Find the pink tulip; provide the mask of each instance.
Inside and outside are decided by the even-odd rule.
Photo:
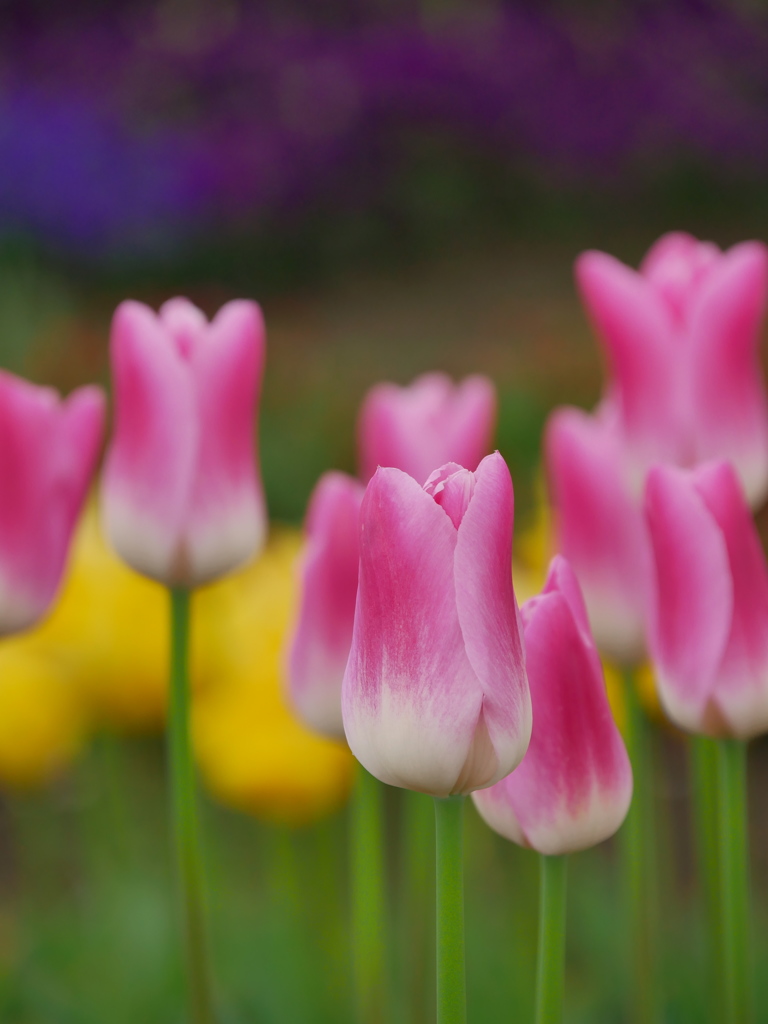
[[[514,842],[547,855],[566,854],[592,846],[611,836],[624,820],[632,797],[632,773],[624,743],[613,719],[608,700],[599,656],[589,629],[584,602],[575,575],[565,559],[557,556],[552,562],[543,592],[524,604],[522,611],[534,726],[528,751],[517,769],[495,785],[472,795],[481,816],[493,829]]]
[[[307,543],[301,567],[302,592],[297,622],[291,643],[288,671],[290,699],[299,716],[310,729],[333,738],[345,738],[341,710],[341,687],[351,645],[358,581],[359,549],[359,517],[364,488],[358,481],[340,472],[327,472],[319,481],[311,499],[306,522]]]
[[[383,782],[440,796],[465,793],[491,784],[508,774],[521,760],[530,738],[531,716],[520,623],[510,572],[514,499],[509,470],[498,452],[483,459],[475,473],[451,463],[432,473],[423,488],[408,474],[393,468],[379,469],[369,484],[361,508],[359,585],[351,652],[342,687],[343,720],[349,745],[362,764]]]
[[[115,436],[107,458],[103,486],[104,515],[108,534],[119,555],[139,572],[172,586],[193,586],[217,577],[246,560],[261,545],[265,530],[265,511],[255,452],[254,412],[257,403],[264,356],[264,328],[259,306],[249,301],[229,302],[209,324],[202,313],[186,299],[177,298],[165,303],[157,314],[137,301],[120,304],[113,319],[111,349],[115,389]]]
[[[97,387],[80,388],[64,401],[51,389],[38,387],[0,370],[0,558],[0,633],[5,634],[28,628],[44,614],[54,598],[64,570],[70,538],[94,471],[103,435],[104,397]]]
[[[743,492],[733,468],[728,463],[714,463],[693,472],[658,466],[649,473],[646,494],[646,511],[655,559],[657,589],[651,635],[660,698],[670,718],[680,727],[697,733],[746,739],[768,731],[768,568]]]
[[[490,449],[495,420],[496,402],[494,386],[485,376],[470,376],[456,386],[444,373],[429,373],[419,377],[406,387],[385,383],[378,384],[369,391],[362,405],[358,423],[359,457],[362,478],[366,481],[372,477],[378,466],[399,468],[422,484],[436,467],[451,462],[474,469]]]
[[[568,559],[581,584],[592,630],[600,648],[621,664],[630,664],[643,659],[645,648],[647,606],[651,585],[652,559],[646,525],[642,513],[625,480],[619,436],[610,420],[610,409],[593,417],[577,409],[561,408],[551,416],[545,432],[545,453],[554,510],[558,550]]]
[[[583,252],[576,264],[577,283],[599,338],[606,349],[612,377],[608,401],[614,405],[634,491],[641,494],[646,471],[655,461],[690,467],[709,459],[728,459],[735,465],[752,505],[760,502],[768,491],[768,405],[757,352],[768,287],[768,249],[758,242],[744,242],[725,252],[680,232],[662,237],[650,251],[638,273],[603,252]]]

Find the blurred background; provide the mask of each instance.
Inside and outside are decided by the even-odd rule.
[[[490,374],[501,396],[497,440],[514,473],[521,529],[535,529],[539,435],[548,410],[560,401],[589,406],[600,394],[600,360],[572,285],[571,264],[581,248],[602,248],[633,264],[662,232],[680,228],[723,245],[768,234],[768,10],[757,1],[462,0],[157,0],[137,2],[6,0],[0,7],[0,364],[65,391],[88,380],[108,384],[107,331],[114,306],[127,296],[156,305],[184,293],[211,315],[229,297],[252,296],[264,305],[269,346],[260,425],[264,480],[276,535],[268,560],[206,599],[209,634],[241,607],[240,636],[253,645],[251,671],[273,695],[270,718],[252,696],[252,732],[219,696],[197,737],[207,783],[218,800],[206,805],[219,970],[232,1022],[349,1020],[342,814],[351,766],[338,754],[301,747],[295,785],[267,777],[265,746],[286,726],[278,697],[281,644],[292,606],[291,567],[307,497],[321,472],[332,466],[354,472],[355,414],[365,390],[382,378],[404,383],[424,370]],[[160,595],[123,580],[87,527],[61,610],[32,646],[0,657],[0,1019],[11,1024],[178,1021],[179,976],[169,906],[161,740],[164,677]],[[477,1022],[531,1014],[536,862],[493,837],[471,816],[469,843],[470,1008]],[[684,751],[673,735],[660,732],[659,796],[670,913],[664,915],[668,1020],[696,1021],[706,1005],[688,831]],[[609,847],[576,859],[573,883],[570,1020],[622,1021],[623,952],[616,940],[616,861]],[[412,812],[428,850],[429,821],[395,792],[390,795],[396,932],[399,1020],[429,1020],[429,874],[409,875],[402,821]],[[95,578],[108,580],[110,625],[83,612]],[[768,853],[757,805],[754,856],[762,880]],[[65,654],[62,638],[80,637],[80,655]],[[44,648],[48,667],[29,666]]]

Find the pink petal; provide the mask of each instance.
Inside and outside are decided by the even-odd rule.
[[[198,584],[227,572],[249,558],[263,544],[266,528],[264,498],[257,466],[255,416],[264,364],[264,323],[257,303],[242,300],[228,303],[218,313],[191,357],[197,412],[201,426],[187,513],[183,525],[190,583]]]
[[[682,360],[684,356],[669,310],[650,282],[609,255],[599,252],[585,252],[576,261],[576,277],[581,296],[599,339],[605,347],[611,368],[615,393],[619,401],[621,418],[635,488],[641,491],[645,470],[655,461],[682,463],[688,458],[687,411],[684,389],[685,370]]]
[[[82,388],[61,404],[56,393],[0,372],[0,583],[0,633],[14,632],[32,624],[46,611],[59,586],[74,525],[93,472],[100,445],[103,424],[104,398],[98,388]]]
[[[545,454],[556,523],[558,549],[569,561],[577,576],[584,595],[592,631],[600,648],[622,663],[637,661],[643,656],[645,645],[645,622],[651,575],[650,547],[643,517],[623,481],[621,449],[614,433],[608,426],[579,410],[563,408],[551,415],[545,431]]]
[[[351,645],[357,590],[359,555],[359,515],[364,489],[358,481],[342,473],[328,472],[319,480],[312,497],[307,518],[308,540],[301,567],[302,590],[296,626],[291,643],[288,674],[290,698],[301,719],[313,730],[335,738],[344,738],[344,731],[341,713],[341,687]]]
[[[382,781],[443,796],[466,789],[465,766],[470,765],[473,777],[491,780],[497,767],[493,749],[482,749],[482,764],[474,766],[476,731],[482,726],[483,690],[467,659],[456,607],[454,556],[458,535],[449,517],[412,477],[397,469],[379,469],[369,484],[361,507],[360,574],[352,646],[342,688],[343,721],[350,748],[363,765]]]
[[[534,611],[528,618],[525,635],[534,724],[529,750],[518,768],[495,786],[472,795],[483,818],[504,836],[547,855],[559,855],[590,847],[614,833],[626,815],[632,792],[631,770],[624,745],[612,717],[599,664],[595,662],[565,597],[554,589],[537,598]]]
[[[719,666],[712,700],[719,712],[723,733],[745,739],[768,731],[768,568],[756,529],[734,470],[728,463],[705,466],[695,474],[694,485],[720,529],[728,551],[729,566],[733,587],[733,610],[730,633],[722,661]],[[717,722],[713,722],[713,729],[718,730]]]
[[[112,445],[108,453],[102,483],[103,509],[107,534],[119,554],[135,569],[167,583],[184,568],[179,566],[181,533],[190,493],[199,431],[190,366],[180,358],[173,342],[153,312],[141,303],[126,301],[117,308],[112,324],[111,353],[115,394],[115,421]]]
[[[461,522],[468,507],[475,489],[475,476],[472,472],[453,463],[448,464],[433,472],[424,484],[424,488],[444,510],[457,529]]]
[[[455,556],[456,603],[467,656],[472,667],[483,688],[483,709],[485,724],[499,762],[499,778],[504,776],[518,764],[527,748],[531,727],[531,713],[523,649],[511,573],[514,500],[512,481],[505,460],[497,452],[483,459],[475,474],[474,492],[459,527]]]
[[[451,461],[473,470],[490,447],[495,417],[495,389],[486,377],[473,376],[456,385],[443,373],[430,373],[417,378],[410,386],[402,388],[388,383],[379,384],[369,391],[361,407],[358,430],[361,477],[368,480],[379,465],[399,468],[423,483],[436,468]]]
[[[645,508],[656,566],[656,595],[652,620],[651,639],[661,699],[671,719],[682,728],[706,732],[708,711],[731,627],[734,599],[727,549],[721,530],[701,496],[694,487],[692,474],[667,467],[655,467],[649,474],[646,492]]]
[[[734,247],[723,256],[702,287],[691,312],[690,327],[692,350],[691,368],[697,461],[722,458],[733,462],[742,480],[751,503],[758,505],[768,493],[768,404],[758,352],[761,323],[764,315],[768,282],[768,250],[760,243],[748,242]]]

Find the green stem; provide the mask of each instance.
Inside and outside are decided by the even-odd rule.
[[[719,773],[721,900],[723,931],[723,983],[726,1007],[725,1024],[748,1024],[752,1019],[751,994],[751,956],[748,906],[749,902],[746,779],[746,743],[733,739],[717,740],[718,769]]]
[[[436,828],[436,912],[437,936],[437,1024],[466,1024],[466,995],[464,941],[463,846],[463,823],[464,797],[451,797],[446,799],[435,798]]]
[[[358,1024],[382,1024],[387,1018],[387,974],[385,966],[385,930],[383,786],[359,764],[352,809],[351,859],[352,863],[354,966]]]
[[[563,1016],[566,921],[566,894],[567,856],[540,856],[540,894],[536,1024],[561,1024]]]
[[[402,1017],[409,1024],[421,1024],[435,1015],[431,1005],[434,995],[433,965],[434,961],[433,936],[427,922],[433,916],[434,872],[434,813],[430,797],[418,792],[403,790],[401,804],[403,819],[403,870],[401,899],[402,923],[402,954],[403,996]]]
[[[188,590],[175,588],[170,590],[171,606],[171,677],[169,718],[170,778],[171,798],[178,878],[181,896],[190,1018],[193,1024],[213,1024],[214,1019],[207,949],[202,889],[203,873],[199,841],[194,768],[190,736],[189,652],[190,596]]]
[[[656,828],[653,789],[652,727],[641,705],[634,672],[625,670],[624,691],[626,711],[625,739],[633,770],[634,790],[632,803],[621,833],[628,901],[631,972],[629,1020],[636,1024],[656,1024],[658,1003],[655,949],[656,934]]]
[[[704,897],[707,944],[706,955],[706,974],[709,980],[710,994],[710,1020],[719,1024],[725,1019],[725,1010],[722,965],[724,961],[724,946],[720,883],[718,755],[715,741],[705,736],[691,736],[690,744],[693,783],[694,815],[699,881]]]

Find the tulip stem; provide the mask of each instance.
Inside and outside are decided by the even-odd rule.
[[[190,736],[189,651],[190,616],[190,594],[186,589],[172,588],[170,592],[171,604],[171,664],[169,728],[168,737],[169,746],[171,803],[184,936],[189,1009],[191,1024],[214,1024],[206,939],[202,888],[203,872],[199,841],[194,767]]]
[[[385,960],[385,924],[386,910],[384,886],[385,869],[384,858],[384,790],[382,784],[359,764],[352,807],[352,833],[351,838],[353,925],[353,952],[358,1024],[382,1024],[388,1017],[387,1002],[388,990]]]
[[[540,889],[536,1024],[561,1024],[563,1015],[566,921],[566,894],[567,856],[540,856]]]
[[[631,974],[629,1019],[635,1024],[653,1024],[657,1019],[658,1000],[655,956],[656,878],[656,823],[654,809],[652,736],[651,725],[640,701],[635,673],[628,668],[624,674],[624,697],[626,710],[625,739],[632,767],[634,788],[632,804],[621,832],[628,901]]]
[[[724,945],[720,883],[718,754],[716,741],[704,736],[691,736],[690,745],[693,782],[694,814],[699,882],[704,897],[706,933],[709,941],[706,951],[706,974],[710,981],[710,998],[709,1019],[720,1024],[725,1018],[723,977]]]
[[[464,797],[435,798],[436,831],[437,1014],[438,1024],[466,1024],[466,993],[464,939],[463,848],[463,831]]]
[[[748,905],[749,901],[746,772],[746,742],[734,739],[719,739],[717,743],[719,787],[720,883],[723,932],[723,981],[726,1009],[725,1024],[748,1024],[752,1019],[751,996],[751,958]]]

